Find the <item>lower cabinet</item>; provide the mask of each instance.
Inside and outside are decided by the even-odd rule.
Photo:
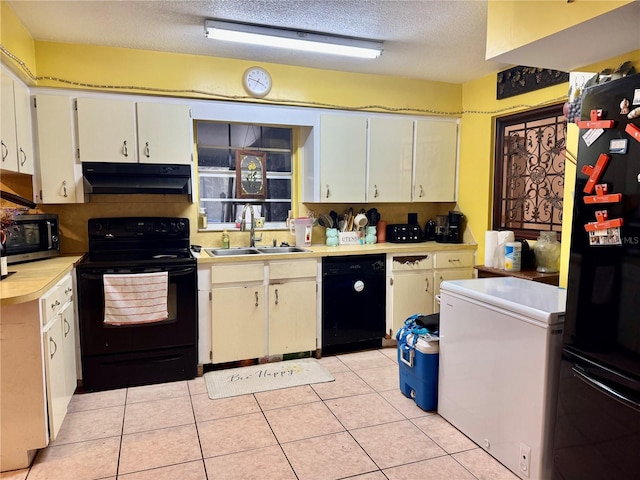
[[[421,253],[412,255],[390,255],[391,264],[387,271],[392,273],[388,283],[388,290],[390,294],[390,302],[391,328],[394,334],[403,326],[406,319],[415,314],[422,314],[427,315],[433,313],[434,294],[433,263],[433,253]]]
[[[43,329],[43,348],[45,371],[48,414],[49,432],[50,442],[56,439],[67,412],[67,407],[77,387],[76,362],[75,326],[74,303],[70,294],[71,280],[70,275],[54,287],[42,300],[42,320],[45,325]]]
[[[264,287],[261,283],[254,285],[243,285],[225,288],[212,288],[212,363],[220,363],[260,357],[264,354]]]
[[[212,329],[211,338],[212,364],[259,358],[269,355],[275,355],[316,350],[317,259],[215,265],[211,267],[211,301]]]
[[[450,251],[446,252],[436,252],[434,256],[434,312],[440,312],[440,306],[438,298],[440,293],[440,285],[443,281],[452,280],[470,279],[474,277],[474,251]]]
[[[268,355],[275,355],[316,350],[317,279],[317,260],[303,260],[292,262],[269,262],[269,274],[268,297],[269,301],[268,314]]]
[[[2,407],[0,422],[0,472],[29,467],[38,449],[46,447],[56,437],[67,411],[67,407],[76,387],[76,344],[72,278],[70,273],[40,298],[23,303],[3,305],[0,320],[0,363],[2,367],[0,378],[0,403]]]
[[[475,250],[460,250],[425,252],[418,252],[407,254],[387,254],[387,271],[390,272],[387,291],[388,308],[387,315],[387,328],[391,329],[394,335],[403,325],[406,319],[415,314],[427,315],[439,312],[440,308],[438,299],[441,281],[474,278],[474,266]]]

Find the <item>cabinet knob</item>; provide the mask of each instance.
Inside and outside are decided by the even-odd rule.
[[[67,182],[65,179],[62,184],[63,188],[63,195],[66,199],[68,197],[67,188]]]
[[[25,151],[24,151],[21,146],[20,149],[19,148],[22,158],[20,164],[22,166],[24,166],[27,160],[27,156]]]
[[[377,198],[378,196],[378,190],[377,185],[374,185],[374,198]]]
[[[60,303],[57,299],[56,301],[51,304],[51,308],[54,309],[61,304]]]
[[[278,305],[279,301],[278,289],[275,289],[275,305]]]
[[[63,318],[64,335],[65,339],[68,335],[71,329],[71,327],[69,323],[66,318]]]
[[[424,192],[423,187],[424,186],[420,185],[420,190],[419,197],[423,197],[424,196]]]
[[[124,156],[124,157],[128,157],[128,151],[127,140],[123,141],[123,145],[122,152]]]
[[[325,198],[329,198],[330,194],[329,186],[327,183],[326,190],[326,194]]]
[[[151,157],[150,156],[150,151],[149,142],[146,142],[145,145],[145,153],[144,153],[147,158]]]
[[[1,145],[2,153],[2,161],[3,163],[6,159],[8,155],[8,149],[4,141],[0,141]]]
[[[259,305],[259,295],[257,291],[255,293],[255,307],[258,307]]]

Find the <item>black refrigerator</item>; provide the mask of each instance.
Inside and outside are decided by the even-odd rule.
[[[632,118],[627,114],[640,107],[640,75],[636,74],[594,86],[583,91],[580,130],[567,292],[567,303],[554,443],[553,480],[619,480],[640,478],[640,135],[640,114]]]

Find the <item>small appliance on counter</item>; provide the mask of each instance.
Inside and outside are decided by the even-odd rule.
[[[435,220],[431,219],[429,220],[428,220],[425,226],[425,240],[428,241],[434,241],[435,239],[436,224]]]
[[[449,211],[449,215],[439,215],[436,217],[435,236],[435,241],[439,243],[462,243],[465,216],[460,211]]]
[[[387,225],[386,232],[386,241],[392,243],[418,243],[423,241],[423,234],[420,226],[416,224],[393,224]]]
[[[49,258],[60,255],[59,232],[59,225],[58,216],[54,214],[22,214],[12,216],[12,225],[5,241],[5,252],[8,264],[12,264]]]

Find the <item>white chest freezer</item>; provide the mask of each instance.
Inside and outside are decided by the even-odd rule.
[[[550,479],[553,434],[566,296],[565,290],[549,285],[511,277],[446,281],[441,284],[440,303],[440,351],[438,392],[438,413],[522,479]]]

